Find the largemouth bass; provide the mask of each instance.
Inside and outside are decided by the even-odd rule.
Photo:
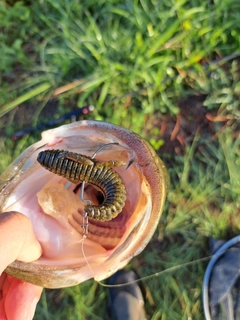
[[[16,261],[9,265],[5,271],[15,277],[42,287],[51,288],[57,288],[75,285],[93,277],[99,281],[105,279],[128,263],[130,259],[140,253],[146,246],[150,240],[159,222],[166,197],[168,186],[168,175],[164,165],[150,145],[140,137],[127,129],[108,123],[93,121],[80,121],[43,132],[42,139],[25,150],[0,176],[0,212],[13,211],[21,212],[31,220],[36,236],[42,247],[43,253],[39,260],[29,263]],[[99,150],[95,156],[97,166],[102,166],[104,171],[108,164],[111,168],[111,173],[118,182],[118,189],[123,186],[124,194],[120,208],[118,203],[118,198],[112,196],[108,202],[110,208],[119,207],[117,214],[111,218],[111,211],[107,211],[109,213],[108,218],[95,219],[94,215],[86,214],[86,202],[81,200],[88,200],[97,209],[93,213],[98,215],[98,208],[104,204],[104,198],[103,191],[111,193],[111,183],[108,179],[109,189],[105,188],[106,181],[99,186],[94,185],[95,179],[86,180],[85,187],[72,171],[76,161],[80,162],[78,154],[86,158],[86,163],[90,163],[96,150]],[[44,156],[49,158],[47,150],[52,150],[53,157],[56,161],[54,172],[47,170],[36,160]],[[68,158],[57,155],[55,150],[63,150]],[[102,210],[104,218],[106,209]],[[70,175],[75,177],[71,182]],[[54,166],[48,161],[49,166]],[[64,163],[65,169],[60,163]]]

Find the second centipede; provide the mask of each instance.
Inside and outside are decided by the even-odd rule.
[[[121,178],[113,168],[125,165],[124,162],[112,160],[108,161],[100,161],[84,155],[63,150],[57,150],[46,150],[39,153],[37,160],[44,168],[67,179],[73,183],[78,184],[83,181],[93,185],[100,189],[104,198],[103,202],[99,205],[86,205],[85,210],[89,218],[101,221],[109,221],[116,217],[122,210],[125,204],[126,198],[126,189]]]

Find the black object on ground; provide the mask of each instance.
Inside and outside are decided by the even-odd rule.
[[[135,273],[131,270],[124,270],[124,269],[117,272],[107,280],[109,285],[127,284],[122,286],[109,288],[110,300],[111,313],[112,319],[117,320],[145,320],[146,318],[144,308],[144,302],[141,290],[137,282],[134,282],[138,279]]]
[[[240,236],[238,236],[226,242],[221,240],[210,239],[210,246],[213,256],[206,270],[204,278],[203,289],[203,299],[204,311],[206,320],[240,320]]]

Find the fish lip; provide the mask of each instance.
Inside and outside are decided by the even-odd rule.
[[[95,279],[100,280],[114,272],[115,270],[112,266],[117,265],[117,269],[123,266],[134,256],[141,252],[147,244],[152,236],[156,228],[162,211],[168,188],[168,177],[165,166],[156,154],[150,145],[140,137],[129,130],[107,123],[95,121],[85,121],[78,122],[47,131],[42,134],[42,139],[32,150],[40,147],[43,143],[47,145],[52,145],[53,141],[47,141],[49,133],[54,135],[53,139],[61,139],[65,130],[64,139],[72,135],[76,135],[86,130],[95,130],[98,134],[102,133],[106,135],[110,134],[120,140],[136,153],[137,165],[145,177],[149,187],[152,199],[152,205],[150,217],[150,221],[148,221],[148,217],[144,217],[135,223],[134,234],[139,235],[135,239],[132,232],[127,242],[131,244],[126,248],[126,241],[114,250],[106,259],[105,263],[106,269],[110,270],[108,273],[95,275]],[[32,263],[27,263],[16,261],[7,268],[7,272],[16,276],[16,272],[18,272],[17,276],[28,281],[45,287],[52,288],[70,286],[85,280],[94,275],[88,270],[83,271],[89,274],[83,280],[76,277],[76,273],[80,272],[86,266],[73,266],[67,269],[60,266],[43,266]],[[29,149],[27,154],[26,151],[23,155],[26,159]],[[19,276],[19,270],[21,271],[21,275]],[[18,167],[21,168],[21,163]]]

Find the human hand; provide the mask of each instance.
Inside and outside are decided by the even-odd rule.
[[[35,311],[36,305],[41,295],[42,288],[22,281],[4,273],[5,268],[11,263],[16,260],[27,262],[33,261],[39,258],[42,252],[41,247],[34,234],[30,220],[20,213],[15,212],[0,213],[0,320],[28,320],[32,319]]]

